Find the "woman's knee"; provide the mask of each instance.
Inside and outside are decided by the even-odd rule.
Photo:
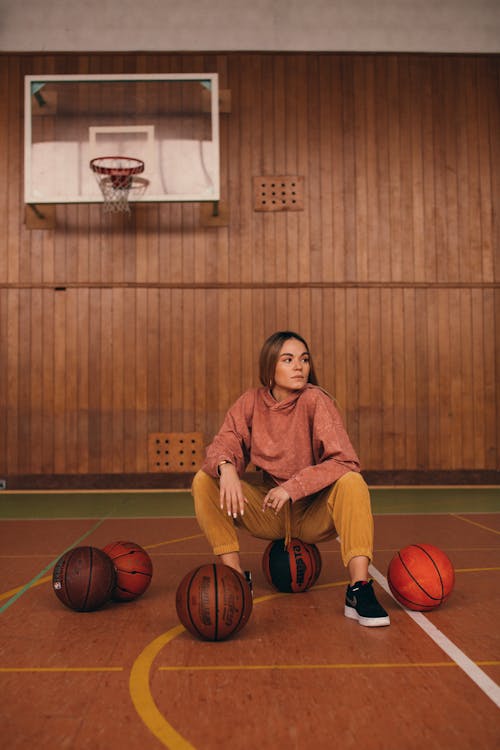
[[[358,472],[350,471],[340,477],[336,483],[337,487],[345,491],[354,492],[364,492],[368,493],[368,487],[362,475]]]
[[[339,478],[332,487],[328,499],[328,504],[331,510],[334,508],[347,508],[351,506],[360,510],[363,508],[370,509],[371,503],[369,490],[367,485],[360,473],[350,471]]]
[[[191,493],[194,499],[196,513],[202,508],[208,505],[219,504],[219,486],[217,480],[200,469],[192,480]]]
[[[342,475],[336,482],[334,486],[344,494],[350,495],[363,496],[369,499],[370,493],[367,484],[359,472],[355,471],[348,471],[347,473]]]
[[[205,491],[210,488],[216,485],[216,480],[201,469],[195,475],[192,482],[191,489],[192,494],[195,495],[199,492]]]

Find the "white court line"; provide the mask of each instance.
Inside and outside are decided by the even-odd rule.
[[[410,610],[399,604],[390,591],[386,578],[371,564],[369,570],[370,574],[377,582],[420,628],[435,642],[496,705],[500,709],[500,687],[476,664],[421,613]]]

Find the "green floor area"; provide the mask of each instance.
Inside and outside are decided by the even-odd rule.
[[[183,517],[194,517],[193,501],[189,491],[177,491],[85,492],[0,492],[0,519],[96,518]],[[500,512],[500,487],[398,488],[385,488],[371,488],[372,505],[374,514],[462,513],[479,512],[487,513]]]

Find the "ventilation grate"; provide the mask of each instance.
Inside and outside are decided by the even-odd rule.
[[[299,176],[259,176],[253,178],[254,210],[259,211],[300,211],[304,210],[304,198],[303,194],[304,178]]]
[[[178,473],[185,473],[196,472],[202,465],[205,453],[205,447],[202,433],[196,432],[192,433],[151,433],[148,437],[149,470],[153,472]]]

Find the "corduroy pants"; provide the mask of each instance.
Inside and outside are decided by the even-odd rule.
[[[346,567],[354,556],[365,556],[371,560],[373,553],[373,521],[368,487],[360,474],[355,472],[348,472],[333,484],[316,494],[286,505],[277,515],[270,509],[262,511],[262,501],[273,484],[251,484],[242,480],[243,493],[247,500],[243,514],[235,519],[220,508],[219,481],[200,470],[194,477],[192,487],[196,516],[200,527],[216,555],[240,551],[237,529],[244,528],[253,536],[268,540],[295,537],[309,543],[320,543],[335,536],[339,537],[343,562]]]

